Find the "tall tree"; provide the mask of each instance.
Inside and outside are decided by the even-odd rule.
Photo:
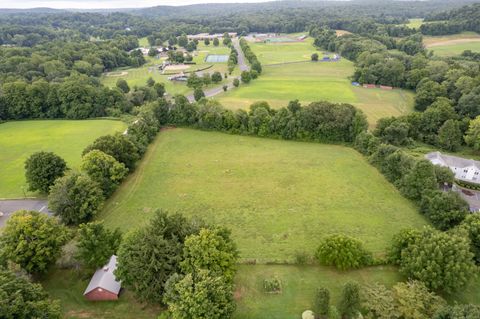
[[[90,221],[97,213],[103,204],[104,198],[102,191],[98,184],[87,175],[73,172],[63,177],[58,179],[52,187],[48,197],[49,209],[53,211],[55,215],[60,217],[63,222],[68,225],[76,225]]]
[[[7,270],[0,269],[0,297],[2,301],[2,305],[0,308],[0,318],[34,318],[57,319],[62,318],[59,300],[51,300],[40,284],[31,283],[27,278],[15,274]]]
[[[340,298],[339,306],[338,308],[344,319],[352,319],[357,318],[360,310],[361,305],[360,294],[360,288],[358,283],[352,281],[348,282],[343,286]]]
[[[85,224],[81,224],[78,230],[77,252],[76,257],[88,268],[94,269],[105,265],[111,256],[116,253],[121,241],[121,232],[117,229],[112,231],[104,227],[103,222],[92,222]]]
[[[187,236],[194,234],[198,232],[197,226],[178,214],[170,215],[162,211],[157,211],[154,217],[146,227],[132,231],[126,234],[123,239],[118,251],[118,267],[116,271],[116,275],[119,280],[134,293],[138,300],[158,303],[162,300],[162,296],[165,290],[165,284],[168,278],[173,274],[180,271],[180,263],[182,259],[182,253],[184,241]]]
[[[172,286],[163,301],[167,304],[173,319],[188,319],[192,318],[203,319],[227,319],[231,317],[236,307],[233,297],[233,287],[231,283],[226,282],[222,276],[217,276],[213,275],[207,270],[202,269],[195,274],[186,274],[183,278],[177,277],[177,280],[170,282],[169,286]]]
[[[29,185],[29,190],[34,191],[40,191],[45,194],[48,194],[50,188],[54,183],[57,178],[62,177],[67,169],[66,162],[59,156],[51,152],[42,152],[33,153],[25,162],[25,173],[27,182]]]
[[[49,266],[54,263],[61,253],[61,248],[66,242],[69,236],[66,228],[58,223],[57,219],[38,212],[21,210],[14,213],[9,219],[0,237],[0,244],[1,254],[7,259],[19,265],[23,269],[30,274],[43,273],[47,271]]]
[[[98,150],[93,150],[83,156],[81,168],[94,181],[98,183],[102,190],[105,197],[107,197],[112,194],[124,178],[126,177],[128,170],[123,163],[119,163],[115,158]]]

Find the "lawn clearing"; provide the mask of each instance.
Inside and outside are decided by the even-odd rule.
[[[65,318],[74,319],[92,318],[93,319],[109,319],[113,318],[118,319],[155,319],[161,311],[159,307],[148,306],[138,303],[128,291],[122,290],[118,301],[106,301],[94,302],[86,300],[83,295],[91,277],[80,273],[70,269],[56,269],[48,274],[46,278],[42,279],[41,283],[52,299],[60,300],[63,314]]]
[[[418,30],[424,22],[422,18],[418,18],[414,19],[409,19],[409,23],[405,24],[408,27],[412,29],[416,29]]]
[[[33,196],[37,194],[28,192],[24,174],[24,162],[32,153],[40,151],[52,151],[65,159],[69,168],[78,168],[81,161],[81,154],[84,148],[99,136],[123,131],[127,127],[124,122],[113,120],[84,120],[80,121],[62,120],[40,120],[36,121],[29,121],[9,122],[0,124],[0,174],[0,198],[17,198],[24,197],[23,187],[27,196]]]
[[[464,50],[471,50],[476,52],[480,52],[480,34],[473,32],[463,32],[458,34],[442,36],[425,36],[423,41],[426,48],[434,51],[435,55],[442,56],[452,56],[461,54]]]
[[[298,99],[303,103],[323,100],[341,103],[350,103],[362,109],[367,116],[369,123],[373,126],[379,118],[389,116],[398,116],[406,114],[413,110],[414,94],[410,91],[399,89],[388,91],[377,89],[368,89],[352,86],[348,77],[353,74],[353,63],[345,59],[335,62],[309,62],[269,66],[265,66],[261,76],[247,85],[241,84],[239,88],[230,90],[215,97],[221,103],[228,108],[234,109],[239,108],[247,108],[255,101],[267,101],[274,108],[286,106],[290,100]]]
[[[410,201],[403,198],[391,184],[357,152],[347,147],[314,143],[291,142],[185,129],[175,129],[161,132],[136,170],[107,203],[105,210],[99,216],[109,227],[119,227],[124,231],[145,224],[153,215],[154,210],[158,208],[203,218],[209,222],[230,228],[241,252],[242,260],[254,259],[258,262],[277,261],[292,261],[296,252],[303,251],[312,254],[320,238],[328,234],[343,233],[361,239],[371,251],[378,255],[383,254],[394,233],[405,227],[420,227],[427,224]]]

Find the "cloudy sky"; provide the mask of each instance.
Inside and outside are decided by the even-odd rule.
[[[76,0],[78,1],[70,0],[0,0],[0,8],[30,8],[39,7],[62,8],[78,8],[82,9],[101,8],[123,8],[146,7],[161,5],[185,5],[199,3],[211,3],[256,2],[263,2],[268,0],[132,0]]]

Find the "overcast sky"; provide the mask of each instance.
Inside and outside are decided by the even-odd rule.
[[[199,3],[227,3],[250,2],[264,2],[269,0],[76,0],[78,1],[70,0],[0,0],[0,8],[30,8],[39,7],[62,8],[77,8],[82,9],[105,8],[123,8],[148,7],[160,5],[185,5]]]

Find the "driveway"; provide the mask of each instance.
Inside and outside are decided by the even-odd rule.
[[[48,210],[48,204],[47,200],[25,199],[20,199],[16,200],[0,200],[0,212],[3,213],[3,216],[0,216],[0,228],[2,228],[12,213],[18,210],[30,210],[37,211],[48,214],[48,215],[52,215],[52,212]]]
[[[453,185],[452,190],[452,191],[456,192],[469,204],[470,210],[470,211],[475,212],[476,212],[480,211],[480,191],[473,190],[460,187],[456,185]]]
[[[243,52],[240,47],[238,37],[231,40],[233,44],[238,53],[238,66],[241,71],[249,71],[250,67],[246,62],[246,59]],[[240,79],[240,77],[228,77],[229,82],[227,84],[223,84],[220,86],[210,89],[204,91],[205,97],[209,98],[217,95],[223,92],[223,85],[227,85],[229,91],[234,88],[233,81],[235,78]],[[193,94],[186,96],[190,103],[196,102],[195,101]]]

